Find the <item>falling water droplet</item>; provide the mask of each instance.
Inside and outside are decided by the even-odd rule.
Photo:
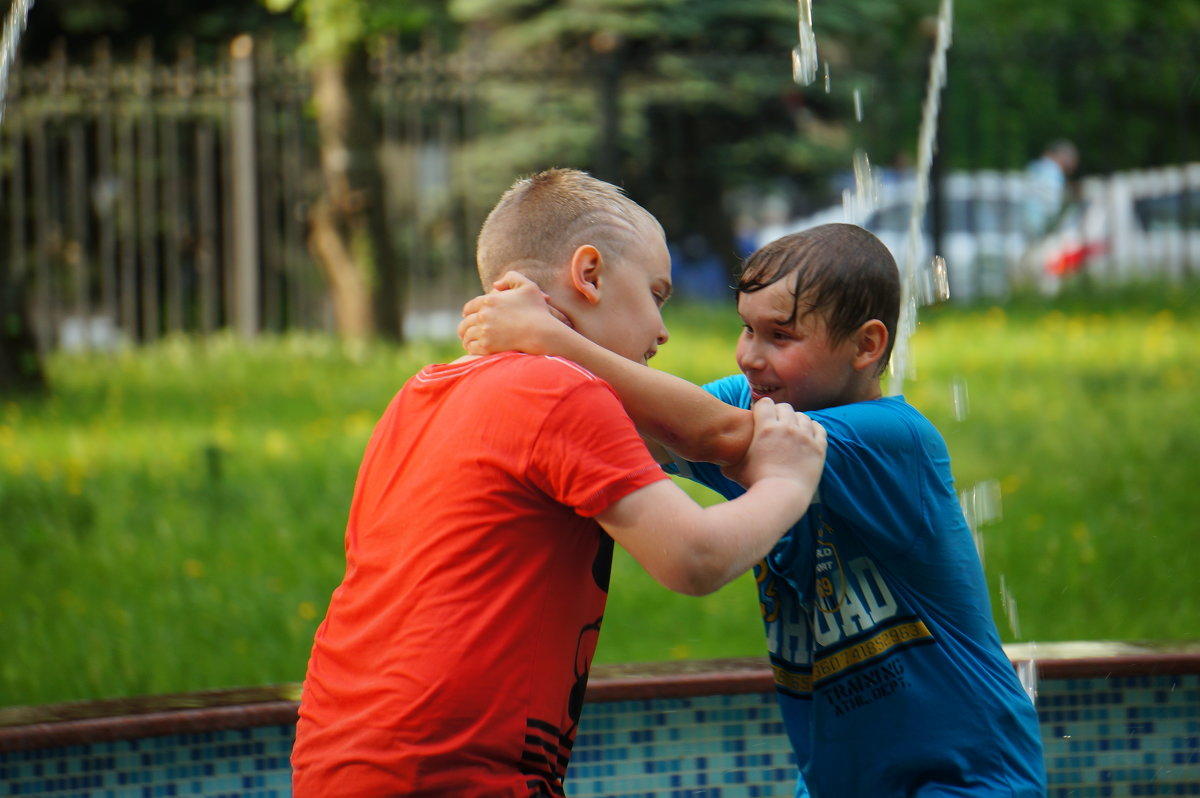
[[[931,283],[931,291],[926,303],[931,305],[940,302],[948,301],[950,297],[950,292],[946,262],[942,256],[935,254],[930,265]]]
[[[1001,492],[1000,483],[995,479],[983,481],[975,485],[973,489],[979,517],[981,523],[990,523],[1002,519]]]
[[[1000,582],[1001,600],[1009,626],[1015,638],[1019,639],[1021,637],[1020,630],[1019,616],[1015,599],[1009,591],[1004,574],[1000,575]]]
[[[861,122],[862,120],[862,107],[861,94],[860,90],[856,88],[853,93],[854,111],[856,121]]]
[[[952,396],[952,403],[953,413],[955,420],[961,422],[965,420],[969,414],[969,399],[967,381],[962,377],[956,377],[953,381],[951,386]]]
[[[853,191],[843,191],[843,205],[846,221],[855,224],[862,224],[868,216],[878,205],[879,189],[878,180],[873,174],[869,158],[863,150],[857,150],[853,157],[853,169],[855,186]]]
[[[16,0],[10,8],[4,23],[3,33],[0,37],[0,122],[3,121],[6,109],[6,100],[10,69],[16,58],[21,35],[26,27],[29,13],[34,4],[34,0]]]
[[[829,64],[827,60],[824,64],[824,86],[826,94],[831,93],[831,86]]]
[[[1031,659],[1019,662],[1017,666],[1018,676],[1020,681],[1031,701],[1036,705],[1038,692],[1038,674],[1036,662],[1032,655],[1032,648],[1031,651]]]
[[[981,565],[984,565],[986,561],[985,550],[985,541],[981,532],[976,527],[970,526],[972,535],[980,561]]]
[[[793,79],[797,84],[808,85],[815,80],[819,63],[815,38],[812,22],[811,0],[798,0],[799,16],[799,42],[793,50],[792,54],[793,66]]]
[[[910,215],[906,254],[901,270],[904,299],[901,304],[895,347],[891,358],[889,392],[895,395],[903,393],[903,381],[910,376],[910,339],[916,328],[916,296],[918,289],[916,254],[921,234],[920,223],[923,218],[928,192],[929,173],[940,105],[940,93],[946,81],[946,53],[950,45],[952,21],[952,0],[942,0],[939,10],[937,35],[929,71],[918,138],[914,200]]]
[[[999,482],[992,480],[988,480],[977,484],[969,489],[961,491],[959,495],[960,505],[967,525],[974,539],[981,562],[985,560],[984,539],[980,529],[984,525],[1001,518]]]

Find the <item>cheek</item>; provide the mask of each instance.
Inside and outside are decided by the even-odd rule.
[[[745,335],[739,335],[735,349],[735,362],[739,364],[740,367],[745,360],[745,358],[748,347],[745,341]]]
[[[790,352],[774,358],[773,365],[778,375],[785,380],[794,379],[807,373],[810,369],[807,361],[799,352]]]

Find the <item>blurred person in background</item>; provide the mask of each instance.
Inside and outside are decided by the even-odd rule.
[[[1061,214],[1067,199],[1067,182],[1078,166],[1079,157],[1077,148],[1070,140],[1058,139],[1047,145],[1042,154],[1026,167],[1027,193],[1024,203],[1027,232],[1033,237],[1038,237],[1046,233]]]

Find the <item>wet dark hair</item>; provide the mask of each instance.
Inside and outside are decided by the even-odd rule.
[[[813,312],[823,314],[832,343],[841,343],[869,320],[878,319],[886,326],[889,340],[879,364],[879,374],[886,368],[895,341],[901,298],[900,274],[892,254],[876,236],[856,225],[839,223],[822,225],[784,236],[758,249],[746,261],[735,286],[738,294],[753,293],[794,275],[793,308],[788,324]]]

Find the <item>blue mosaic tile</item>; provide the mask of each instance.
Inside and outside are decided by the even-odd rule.
[[[622,701],[586,705],[568,774],[566,794],[572,798],[737,798],[790,795],[796,765],[771,693],[696,698]],[[1200,675],[1048,680],[1039,682],[1039,700],[1050,798],[1070,798],[1183,795],[1200,796]],[[38,796],[46,798],[156,798],[160,796],[197,796],[201,798],[289,798],[290,790],[289,756],[295,730],[289,725],[225,731],[197,732],[137,740],[103,742],[42,750],[0,753],[0,796]]]

